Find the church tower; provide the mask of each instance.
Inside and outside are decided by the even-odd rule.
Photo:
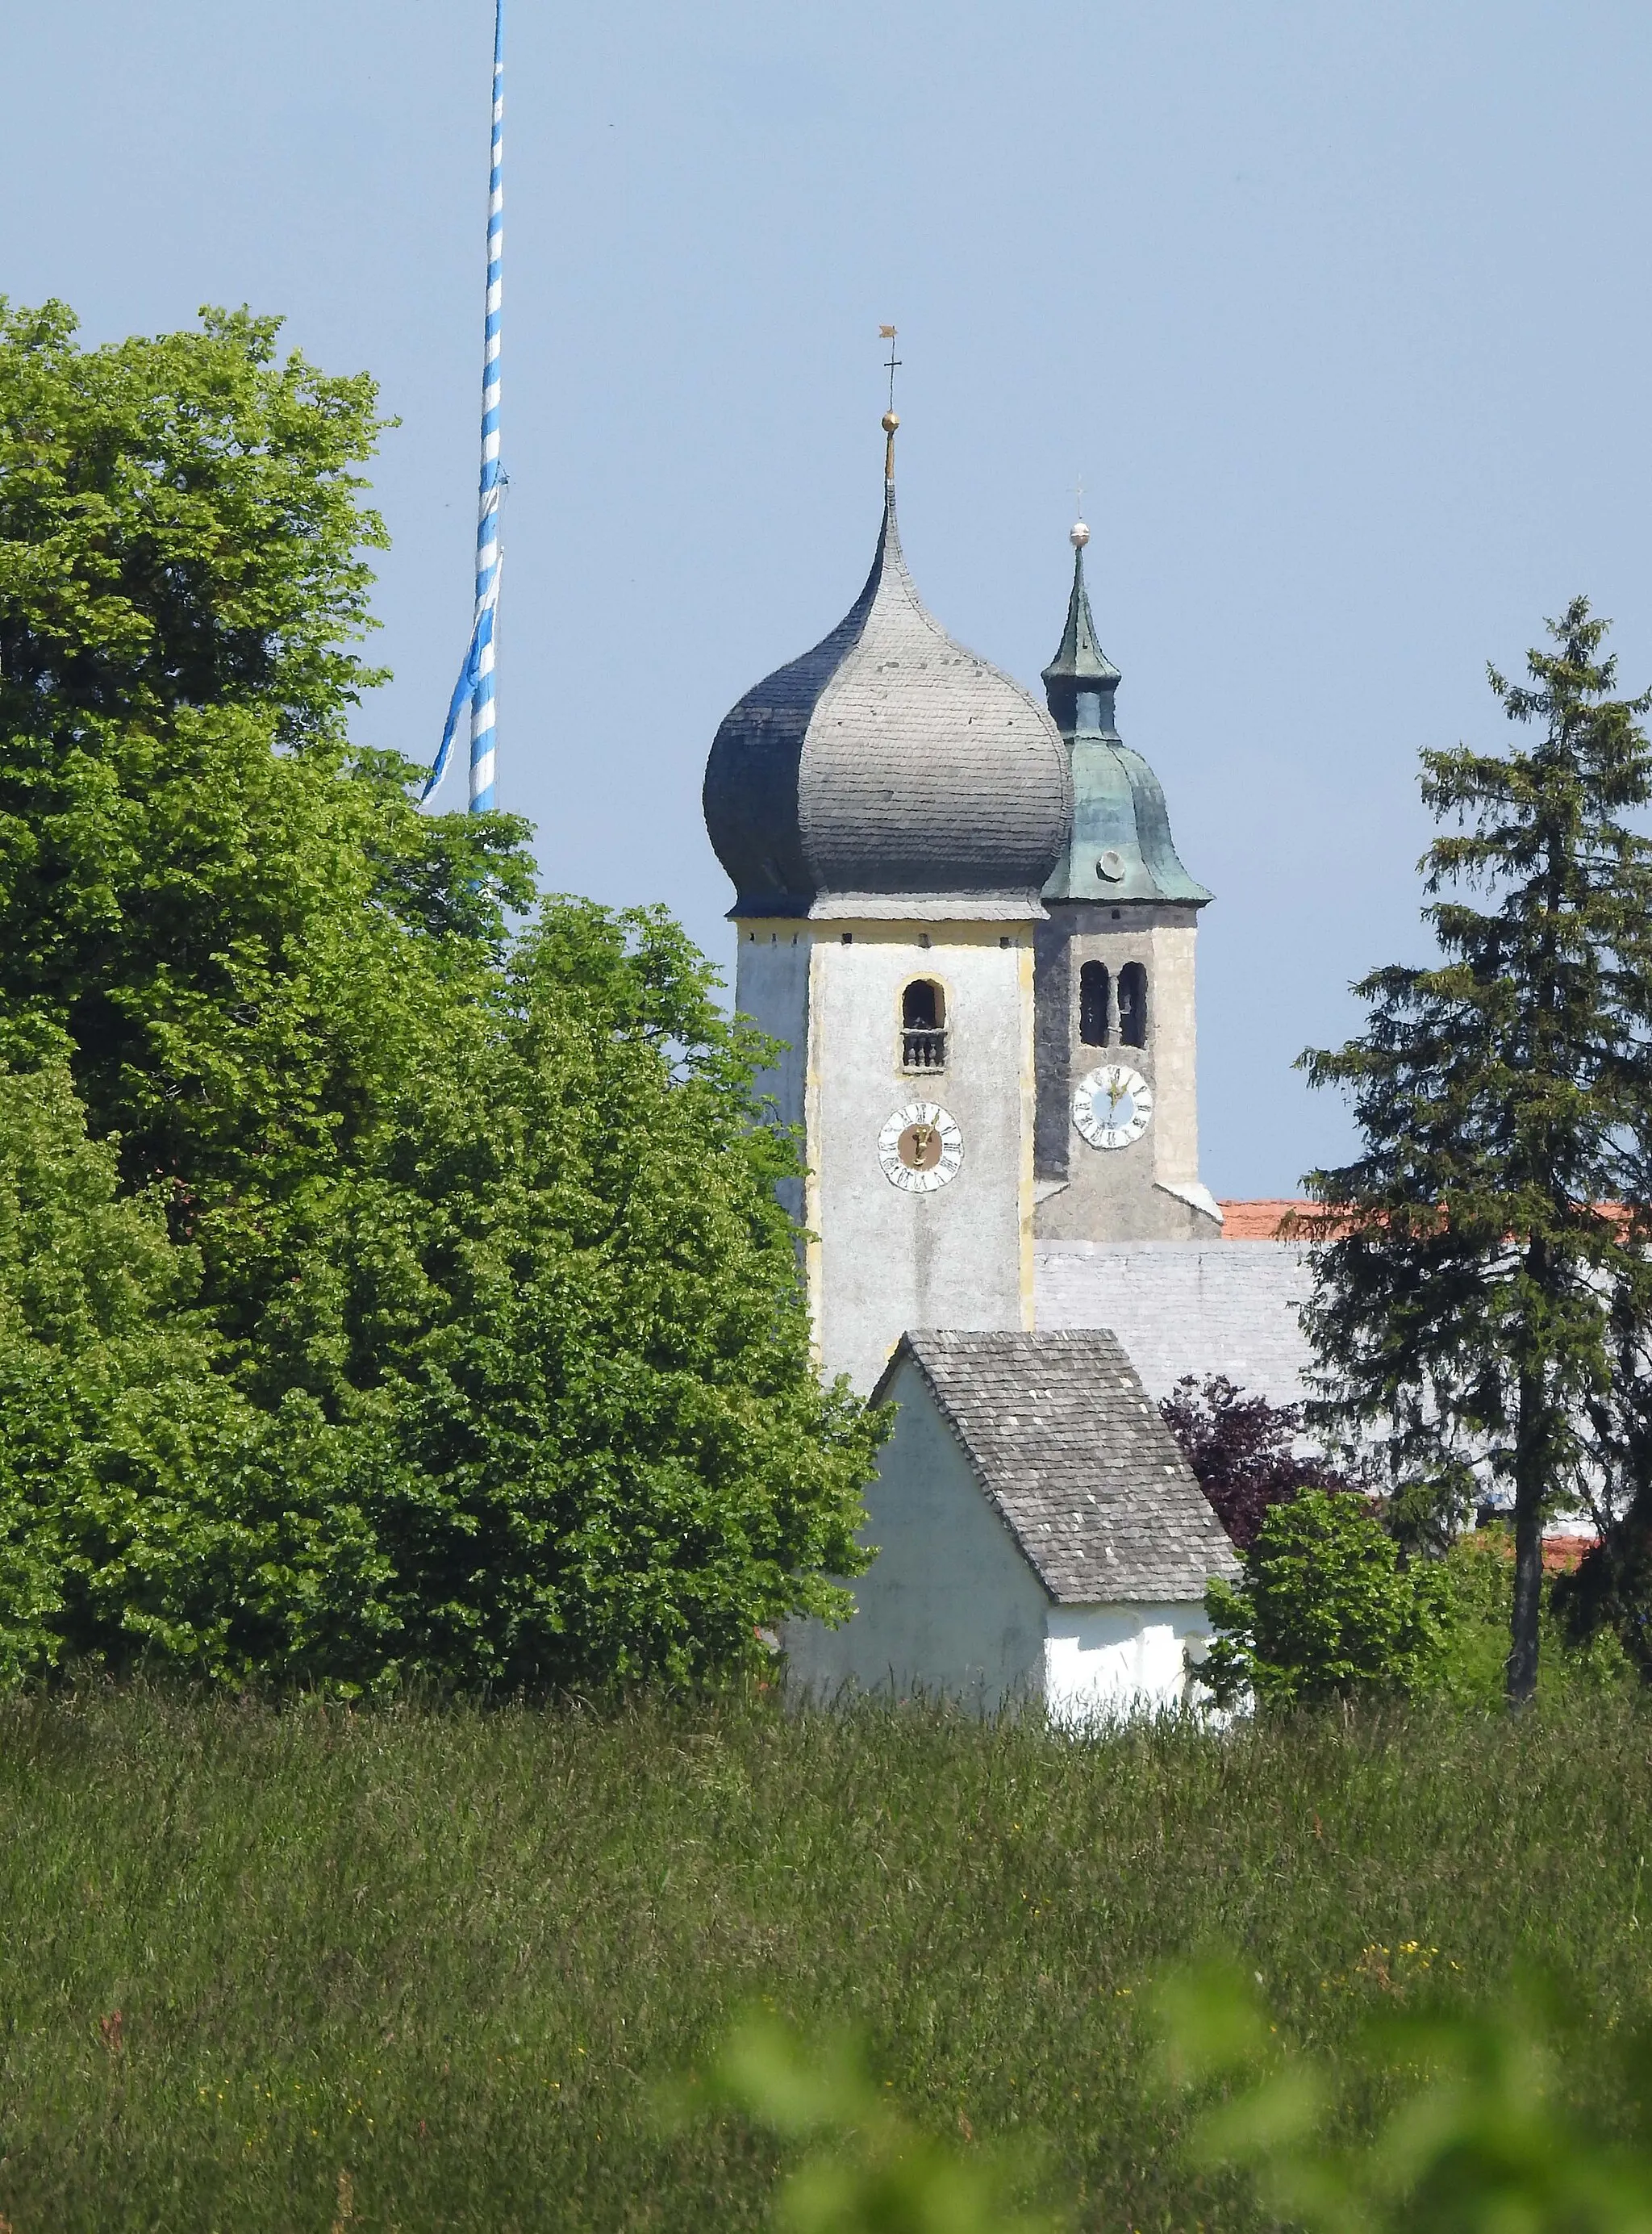
[[[1062,855],[1072,814],[1068,756],[1047,711],[1015,683],[951,640],[921,604],[901,552],[894,505],[892,410],[888,415],[883,516],[872,570],[849,614],[815,647],[750,689],[721,724],[707,767],[703,799],[708,835],[736,890],[737,1007],[787,1049],[764,1082],[782,1123],[799,1127],[807,1173],[790,1205],[809,1231],[806,1274],[821,1370],[868,1392],[908,1329],[1009,1329],[1031,1328],[1034,1222],[1034,931],[1045,918],[1039,892]]]
[[[1083,574],[1087,526],[1074,528],[1074,573],[1061,643],[1043,676],[1048,703],[1070,762],[1074,807],[1068,841],[1042,891],[1048,915],[1035,932],[1037,1025],[1036,1229],[1040,1238],[1098,1241],[1196,1240],[1219,1235],[1222,1213],[1198,1179],[1194,955],[1198,913],[1212,896],[1187,873],[1174,848],[1163,791],[1146,761],[1120,741],[1113,706],[1120,676],[1098,644]]]

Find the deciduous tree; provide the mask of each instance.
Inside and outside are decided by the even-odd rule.
[[[359,477],[380,428],[373,385],[277,356],[275,321],[209,312],[197,331],[82,351],[67,311],[0,312],[0,1082],[49,1143],[10,1173],[23,1232],[68,1191],[82,1205],[75,1262],[121,1238],[126,1315],[75,1336],[14,1311],[0,1394],[0,1480],[21,1581],[0,1618],[12,1672],[154,1658],[217,1676],[379,1686],[411,1676],[470,1688],[706,1678],[764,1656],[758,1626],[839,1607],[878,1428],[862,1404],[816,1382],[792,1232],[773,1194],[792,1147],[759,1121],[753,1082],[764,1046],[717,1011],[708,967],[662,913],[553,902],[513,932],[534,892],[524,826],[506,816],[421,815],[407,761],[353,744],[347,724],[375,675],[356,657],[379,528]]]

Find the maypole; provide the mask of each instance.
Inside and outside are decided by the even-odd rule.
[[[422,796],[428,800],[445,772],[454,734],[467,707],[470,714],[470,811],[485,813],[495,806],[494,624],[502,558],[498,529],[502,481],[500,458],[500,351],[503,225],[502,154],[504,0],[497,0],[493,62],[480,467],[473,624],[465,664],[454,693],[438,753]]]

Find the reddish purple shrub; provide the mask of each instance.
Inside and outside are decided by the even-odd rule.
[[[1250,1396],[1221,1375],[1207,1377],[1202,1386],[1191,1375],[1179,1380],[1172,1395],[1160,1401],[1160,1412],[1227,1533],[1241,1551],[1251,1546],[1270,1506],[1293,1499],[1303,1488],[1347,1489],[1352,1486],[1316,1455],[1297,1454],[1294,1447],[1301,1433],[1301,1408],[1275,1406],[1261,1396]]]

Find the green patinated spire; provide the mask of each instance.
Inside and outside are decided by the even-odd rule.
[[[1188,874],[1175,849],[1162,788],[1146,761],[1120,742],[1113,705],[1120,676],[1099,645],[1085,583],[1082,554],[1090,532],[1081,521],[1074,528],[1074,570],[1064,631],[1055,657],[1042,673],[1049,710],[1068,750],[1073,778],[1074,809],[1072,839],[1042,891],[1045,898],[1178,903],[1199,907],[1212,895]]]
[[[1084,546],[1089,532],[1081,523],[1074,530],[1074,565],[1073,585],[1061,640],[1052,663],[1041,672],[1048,704],[1060,728],[1079,727],[1081,715],[1098,717],[1082,720],[1082,727],[1113,730],[1113,700],[1121,676],[1099,645],[1084,578]],[[1101,702],[1095,706],[1078,704],[1080,696]]]

